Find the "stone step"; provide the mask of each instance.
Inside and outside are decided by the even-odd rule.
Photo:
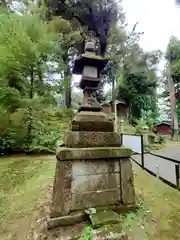
[[[102,210],[97,210],[94,208],[92,208],[88,210],[87,213],[91,222],[92,226],[94,229],[92,232],[92,240],[106,240],[110,239],[113,240],[127,240],[128,238],[126,233],[122,231],[122,228],[120,223],[121,219],[119,214],[118,214],[114,211],[110,209]]]
[[[120,223],[120,215],[117,214],[117,213],[110,209],[108,210],[97,210],[96,212],[96,209],[89,209],[87,212],[88,215],[90,220],[93,227],[94,228],[96,229],[102,226],[109,224],[115,224]]]
[[[128,240],[128,237],[126,233],[121,230],[121,226],[118,224],[114,224],[116,225],[109,225],[105,226],[101,229],[95,230],[92,231],[92,240]]]

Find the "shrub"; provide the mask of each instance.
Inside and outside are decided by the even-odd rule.
[[[56,143],[58,139],[61,140],[63,136],[64,131],[67,127],[69,122],[73,115],[72,110],[67,110],[62,109],[54,110],[53,109],[33,108],[31,114],[31,131],[29,137],[28,126],[29,113],[28,109],[18,109],[13,113],[9,113],[3,109],[0,109],[0,154],[14,153],[31,152],[38,152],[36,153],[45,152],[55,152],[56,148]],[[61,111],[63,115],[58,115]]]
[[[156,135],[152,133],[149,133],[148,136],[149,143],[151,144],[155,143],[156,139]]]

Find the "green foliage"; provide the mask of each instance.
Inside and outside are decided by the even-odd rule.
[[[176,107],[178,120],[179,124],[180,122],[180,100],[177,100],[176,103]]]
[[[147,111],[151,110],[157,116],[156,87],[156,76],[154,67],[155,67],[157,62],[152,61],[152,57],[154,59],[157,53],[150,53],[146,54],[142,52],[142,50],[137,48],[134,53],[132,51],[132,55],[124,59],[124,65],[119,74],[118,80],[117,91],[117,98],[125,100],[129,104],[131,112],[131,117],[137,118],[141,117],[142,110]]]
[[[72,111],[69,111],[61,109],[55,110],[42,108],[42,105],[33,108],[31,113],[32,123],[32,129],[30,137],[30,143],[27,137],[28,131],[28,109],[19,109],[11,114],[4,109],[0,108],[0,123],[1,121],[0,130],[0,153],[3,154],[12,153],[33,152],[37,153],[44,152],[55,153],[57,141],[58,140],[62,139],[64,131],[67,127],[70,120],[72,116]]]
[[[172,36],[169,41],[169,43],[166,52],[166,58],[168,62],[167,65],[164,70],[165,74],[164,74],[166,79],[167,79],[169,93],[168,96],[167,96],[165,88],[164,94],[168,97],[165,100],[170,103],[170,111],[173,122],[173,126],[172,137],[177,137],[178,131],[179,112],[178,103],[176,105],[176,97],[178,101],[180,90],[179,86],[180,82],[180,40],[174,36]]]
[[[141,119],[134,119],[133,121],[135,124],[136,134],[141,134],[143,133],[143,129],[146,125],[148,127],[149,131],[150,132],[152,136],[150,136],[150,138],[152,137],[152,139],[149,139],[153,141],[154,137],[155,139],[155,134],[153,134],[153,130],[154,126],[158,121],[158,120],[154,118],[154,115],[152,111],[146,111],[148,112],[142,111],[141,114]]]
[[[67,125],[69,119],[72,114],[62,110],[62,116],[58,115],[55,109],[57,103],[54,97],[56,83],[49,83],[48,73],[52,74],[50,62],[55,64],[61,61],[61,35],[59,35],[51,28],[50,24],[46,23],[41,17],[41,11],[35,8],[30,9],[31,14],[26,14],[20,15],[0,10],[0,40],[1,44],[0,49],[0,133],[0,154],[8,153],[33,152],[55,152],[57,139],[61,138],[63,130]],[[67,121],[64,125],[64,120]]]
[[[140,202],[137,210],[138,211],[130,212],[122,216],[122,225],[123,229],[125,229],[127,230],[132,228],[135,222],[138,222],[142,227],[143,223],[143,222],[148,221],[152,216],[150,210],[145,206],[144,206],[143,202]]]
[[[92,227],[90,226],[86,226],[81,234],[80,238],[78,239],[81,240],[92,240]]]
[[[56,46],[56,35],[50,32],[47,24],[46,24],[40,19],[38,15],[34,14],[33,16],[29,15],[20,16],[16,14],[8,14],[0,13],[0,41],[4,44],[1,44],[0,49],[0,55],[1,77],[4,78],[8,78],[9,75],[13,73],[16,77],[20,77],[23,74],[28,74],[33,67],[37,72],[40,63],[41,64],[46,60],[48,55],[53,54]]]
[[[174,82],[174,84],[176,84],[180,82],[180,50],[180,40],[178,39],[174,36],[172,36],[169,41],[169,43],[166,52],[166,58],[170,64],[171,74],[172,78]],[[177,84],[176,88],[178,89],[179,87]]]
[[[64,129],[73,115],[73,110],[58,109],[57,94],[61,95],[65,91],[65,102],[66,106],[70,107],[71,93],[71,76],[72,61],[77,54],[82,51],[84,45],[84,41],[88,35],[87,31],[73,18],[64,18],[63,12],[60,16],[50,16],[45,4],[39,8],[34,4],[27,3],[25,9],[21,11],[21,14],[12,13],[4,9],[0,9],[0,115],[0,150],[1,154],[13,152],[30,152],[55,151],[57,139],[61,138]],[[101,101],[104,96],[101,90],[106,82],[118,82],[117,93],[117,98],[124,98],[131,106],[131,110],[134,117],[139,118],[142,113],[141,109],[147,112],[151,110],[155,116],[156,103],[155,98],[156,77],[154,71],[158,56],[158,52],[144,53],[137,43],[142,33],[136,32],[134,27],[132,33],[127,33],[125,29],[117,27],[115,22],[110,31],[108,42],[107,55],[112,59],[112,64],[109,69],[109,74],[105,74],[100,90],[97,94]],[[82,99],[75,96],[73,100],[77,109]],[[124,16],[121,9],[119,15]],[[54,75],[58,76],[58,81]]]
[[[147,122],[142,119],[136,119],[134,120],[136,125],[135,128],[136,129],[135,132],[137,134],[142,134],[143,133],[143,129],[146,124],[146,123]]]

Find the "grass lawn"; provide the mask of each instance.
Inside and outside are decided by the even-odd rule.
[[[55,167],[55,157],[53,156],[32,157],[26,156],[20,156],[16,157],[4,157],[0,158],[0,240],[13,239],[22,240],[27,239],[26,235],[31,227],[32,222],[40,208],[43,212],[46,205],[47,199],[47,190],[50,185],[52,185]]]
[[[180,239],[180,192],[170,187],[154,177],[145,172],[139,167],[134,163],[133,165],[134,173],[136,194],[140,199],[141,203],[141,207],[139,211],[135,214],[129,214],[125,220],[125,225],[127,225],[130,230],[131,239],[136,240],[144,240],[148,239],[157,240],[176,240]]]
[[[48,187],[52,186],[56,162],[54,156],[31,157],[27,156],[18,156],[16,157],[0,158],[0,239],[5,240],[9,239],[18,240],[23,240],[27,239],[27,233],[31,228],[34,221],[38,219],[39,213],[42,214],[47,211],[48,206],[47,202],[49,201],[47,196],[51,189]],[[123,227],[129,231],[129,240],[144,240],[149,239],[156,240],[173,240],[180,239],[180,192],[166,185],[143,171],[135,165],[133,165],[135,176],[135,186],[137,195],[140,200],[140,209],[135,213],[131,213],[126,215],[123,220]]]

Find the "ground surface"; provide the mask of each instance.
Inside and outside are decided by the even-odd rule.
[[[36,222],[46,214],[48,210],[49,198],[55,170],[55,158],[52,156],[32,157],[22,156],[16,157],[0,158],[0,239],[5,240],[10,239],[17,240],[34,239],[28,236]],[[133,164],[134,171],[136,192],[139,200],[140,210],[135,213],[128,214],[123,218],[122,225],[128,232],[130,240],[144,240],[148,239],[159,240],[171,240],[180,239],[180,193],[172,188],[166,185],[154,177],[141,170],[137,165]],[[79,231],[82,231],[82,226],[79,226]],[[87,240],[86,235],[82,240]]]
[[[180,213],[179,215],[180,207],[179,203],[180,199],[180,192],[170,187],[162,182],[156,178],[150,175],[144,171],[134,163],[133,164],[134,173],[135,179],[135,187],[137,196],[141,199],[142,203],[142,207],[136,216],[132,218],[132,234],[132,240],[147,240],[145,239],[154,240],[171,240],[180,239]]]
[[[175,185],[177,184],[176,175],[176,167],[175,169],[176,163],[150,154],[145,154],[144,157],[144,167],[153,173],[160,176],[161,177],[166,180]],[[134,155],[132,158],[137,162],[142,165],[141,155]]]
[[[158,152],[158,155],[163,156],[174,159],[175,160],[180,161],[180,143],[169,143],[168,146],[163,149],[159,151],[156,151],[156,155]]]
[[[22,240],[27,239],[27,234],[29,230],[32,226],[33,221],[38,218],[39,211],[46,211],[47,201],[47,191],[52,184],[54,171],[55,167],[55,156],[32,157],[22,156],[18,156],[16,157],[4,157],[0,158],[0,239],[4,240],[9,239],[13,239]]]
[[[164,149],[154,152],[154,154],[159,155],[157,156],[156,156],[149,154],[144,154],[144,167],[152,172],[157,175],[158,175],[164,179],[175,185],[177,185],[176,172],[175,165],[176,167],[177,163],[172,161],[166,160],[168,159],[163,159],[162,157],[167,157],[171,159],[173,159],[180,162],[180,143],[169,143]],[[141,166],[142,164],[142,160],[141,155],[137,155],[133,156],[134,161],[135,159]],[[163,156],[161,157],[157,157],[159,156]]]

